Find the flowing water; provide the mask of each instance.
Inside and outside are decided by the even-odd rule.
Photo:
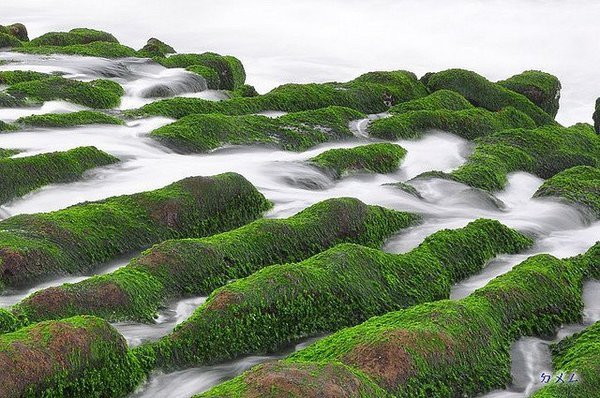
[[[368,6],[358,1],[293,2],[285,0],[276,5],[266,1],[243,2],[232,0],[211,3],[174,0],[166,11],[161,6],[165,2],[136,0],[119,5],[119,18],[114,18],[113,0],[95,3],[60,0],[48,8],[42,0],[2,0],[0,15],[26,23],[32,36],[48,31],[83,26],[105,29],[116,34],[123,43],[139,48],[149,36],[159,37],[182,51],[213,51],[238,55],[247,67],[249,82],[264,91],[280,83],[350,79],[367,70],[402,68],[422,73],[454,66],[470,67],[496,80],[528,68],[540,68],[559,75],[564,85],[559,122],[589,121],[595,96],[592,83],[600,57],[593,46],[599,30],[596,20],[600,4],[583,0],[577,8],[557,2],[543,9],[534,1],[485,2],[473,0],[461,0],[463,6],[450,21],[443,17],[450,9],[450,3],[376,1]],[[355,138],[344,142],[324,144],[299,154],[262,146],[228,147],[206,154],[180,155],[149,139],[147,133],[172,121],[158,116],[128,122],[126,126],[90,126],[59,129],[36,129],[0,134],[0,148],[19,148],[21,157],[91,144],[120,158],[120,164],[91,170],[78,182],[50,185],[0,206],[0,219],[24,213],[58,210],[80,202],[155,189],[185,177],[234,171],[243,175],[275,204],[267,217],[287,217],[323,199],[345,196],[356,197],[367,203],[424,214],[424,222],[389,239],[383,250],[393,253],[407,253],[437,229],[461,227],[480,217],[494,218],[535,238],[535,245],[523,254],[497,256],[482,272],[454,286],[451,297],[458,300],[535,253],[549,253],[561,258],[585,252],[600,237],[600,223],[580,210],[551,199],[531,199],[542,180],[527,173],[513,173],[506,188],[492,195],[448,180],[414,178],[428,170],[451,171],[462,164],[473,148],[469,142],[441,131],[432,131],[418,139],[397,141],[409,151],[398,172],[382,175],[351,175],[337,182],[303,161],[330,148],[354,147],[370,141],[364,130],[368,119],[352,122]],[[227,94],[206,89],[206,81],[181,69],[168,69],[149,61],[134,59],[111,60],[71,56],[36,56],[0,52],[0,70],[35,70],[43,72],[60,72],[69,78],[87,81],[99,78],[114,79],[126,88],[120,109],[132,109],[162,97],[176,95],[222,100]],[[552,371],[548,345],[600,319],[600,283],[592,281],[585,286],[585,316],[582,324],[564,326],[552,340],[525,337],[513,345],[513,384],[505,391],[495,391],[485,397],[526,397],[539,387],[539,373]],[[271,355],[247,357],[228,363],[167,373],[155,372],[133,397],[188,397],[232,377],[257,363],[277,359],[313,341],[309,340]],[[132,346],[159,339],[188,317],[206,298],[194,297],[174,302],[162,309],[154,324],[122,323],[114,324]],[[53,100],[33,108],[0,109],[0,120],[13,121],[25,115],[82,110],[80,106]],[[0,307],[9,307],[38,289],[86,279],[86,275],[72,275],[45,281],[24,291],[14,291],[0,296]],[[98,268],[95,273],[111,272],[127,263],[131,254]],[[419,197],[390,184],[406,181],[419,191]],[[578,21],[579,29],[566,29],[564,22],[568,17]],[[334,47],[322,42],[323,35],[336,38]],[[314,31],[300,28],[308,23],[321,26]],[[471,46],[458,47],[457,42],[470,42]],[[282,113],[266,112],[272,118]]]

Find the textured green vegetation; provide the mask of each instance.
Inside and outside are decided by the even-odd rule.
[[[24,195],[45,185],[53,183],[64,183],[74,181],[81,177],[87,171],[96,167],[104,166],[118,162],[118,159],[93,147],[80,147],[64,152],[48,153],[25,157],[0,159],[0,203],[6,202],[16,197]]]
[[[150,57],[148,58],[157,57],[163,57],[168,54],[172,54],[176,53],[174,48],[158,39],[154,38],[150,38],[142,49],[138,51],[138,55],[142,57]]]
[[[79,314],[97,315],[112,320],[132,319],[146,321],[154,317],[160,305],[167,300],[189,295],[204,295],[234,279],[245,277],[258,270],[272,264],[299,261],[340,243],[351,242],[378,248],[388,236],[417,222],[420,217],[374,206],[368,206],[356,199],[340,198],[318,203],[287,219],[262,219],[232,231],[201,239],[188,239],[167,241],[155,246],[123,268],[111,274],[93,277],[81,282],[43,290],[34,294],[17,305],[15,311],[33,321],[59,318]]]
[[[13,124],[0,121],[0,132],[4,132],[13,131],[18,129],[18,126],[17,126]]]
[[[21,47],[22,45],[21,41],[17,39],[17,38],[11,35],[3,33],[0,32],[0,48],[4,48]]]
[[[396,255],[354,244],[339,245],[299,263],[271,266],[216,290],[200,308],[171,334],[153,345],[158,357],[158,366],[199,365],[231,359],[244,354],[271,352],[302,337],[329,332],[360,323],[371,317],[417,304],[447,298],[453,283],[480,270],[488,260],[501,253],[515,253],[529,246],[531,240],[493,220],[478,220],[461,229],[440,231],[430,236],[417,248],[405,255]]]
[[[577,166],[561,172],[548,179],[544,183],[537,191],[534,196],[537,197],[544,197],[551,196],[563,198],[572,203],[583,206],[590,209],[596,216],[600,218],[600,169],[596,167],[584,166]]]
[[[446,109],[444,110],[456,111],[473,108],[473,105],[461,95],[454,91],[442,89],[434,92],[427,96],[398,104],[390,108],[389,112],[393,114],[399,114],[412,111],[427,110],[432,111]]]
[[[51,75],[44,73],[32,71],[23,71],[17,70],[15,71],[0,71],[0,84],[11,85],[24,82],[43,79],[51,77]]]
[[[5,26],[0,25],[0,33],[7,34],[12,36],[20,40],[25,42],[29,41],[28,37],[28,33],[26,27],[20,23],[16,23],[11,25]]]
[[[359,112],[348,108],[336,107],[327,108],[289,114],[276,118],[259,115],[251,115],[233,116],[217,114],[207,114],[189,115],[173,123],[154,130],[150,135],[164,144],[168,146],[183,152],[203,152],[218,148],[226,144],[268,144],[278,146],[288,150],[302,151],[321,143],[354,136],[348,126],[350,121],[365,116]]]
[[[588,270],[582,265],[585,261],[560,260],[548,255],[538,255],[528,259],[465,298],[457,301],[445,300],[418,305],[372,318],[360,325],[337,332],[290,356],[278,366],[270,365],[256,367],[242,375],[198,397],[309,397],[312,389],[316,389],[326,396],[326,391],[338,391],[339,396],[370,397],[374,395],[358,394],[359,388],[377,392],[377,397],[444,397],[475,396],[495,388],[504,388],[510,381],[510,345],[519,337],[525,335],[552,333],[560,324],[578,321],[581,317],[583,280]],[[307,366],[336,366],[335,377],[330,377],[316,385],[315,380],[323,376],[305,372]],[[598,261],[597,250],[588,252],[587,256],[596,255],[590,263]],[[305,375],[299,380],[297,374]]]
[[[506,130],[478,139],[476,148],[465,164],[455,171],[451,173],[448,177],[474,187],[489,190],[498,190],[503,188],[507,181],[507,174],[516,171],[526,171],[545,179],[549,178],[561,171],[579,165],[586,165],[596,167],[600,166],[600,137],[596,134],[591,126],[586,124],[578,124],[567,128],[552,126],[547,126],[531,130],[524,129]]]
[[[496,83],[508,89],[521,94],[528,98],[532,102],[554,118],[559,110],[559,104],[561,84],[557,77],[548,73],[534,70],[530,70],[521,73],[502,81]]]
[[[36,80],[26,81],[12,85],[7,90],[8,93],[17,98],[26,98],[37,101],[64,100],[93,108],[99,108],[103,109],[115,107],[120,103],[120,98],[124,92],[122,88],[118,83],[107,80],[97,80],[89,82],[84,82],[68,79],[58,76],[53,76]]]
[[[437,129],[456,134],[467,139],[472,139],[499,131],[512,128],[534,128],[535,124],[532,119],[525,114],[511,107],[496,112],[492,112],[482,108],[473,108],[456,111],[442,109],[438,110],[431,110],[409,111],[401,114],[375,120],[368,127],[369,134],[375,137],[392,140],[418,137],[424,132],[431,129]]]
[[[3,158],[8,158],[20,152],[18,150],[10,149],[4,149],[0,148],[0,159]],[[0,130],[1,132],[1,128],[0,126]]]
[[[102,319],[91,317],[76,317],[58,321],[44,322],[11,333],[0,335],[0,396],[7,398],[30,397],[120,397],[131,391],[144,377],[140,363],[127,349],[126,341],[115,329]]]
[[[218,113],[228,115],[239,115],[255,113],[270,110],[289,112],[295,112],[335,106],[347,107],[366,113],[378,113],[386,111],[392,106],[399,103],[426,96],[427,90],[414,74],[404,71],[393,71],[391,72],[371,72],[360,76],[352,81],[344,83],[300,84],[288,84],[280,86],[265,94],[254,97],[233,98],[229,100],[216,102],[194,98],[175,98],[162,100],[146,105],[134,113],[144,115],[161,115],[178,119],[189,114],[199,114]]]
[[[44,55],[59,54],[89,56],[109,58],[136,57],[139,54],[132,48],[119,44],[120,43],[96,41],[88,44],[77,44],[62,46],[33,46],[35,47],[28,46],[16,48],[15,51],[23,53]]]
[[[67,127],[79,125],[98,124],[106,124],[121,125],[125,123],[122,120],[116,117],[103,113],[95,111],[79,111],[77,112],[69,113],[34,115],[19,118],[16,122],[27,126],[60,128],[61,127]]]
[[[158,190],[116,197],[96,202],[89,202],[51,213],[25,214],[12,217],[0,222],[0,282],[7,287],[22,287],[37,279],[60,273],[75,273],[87,270],[118,255],[141,249],[166,239],[180,237],[200,237],[235,228],[257,218],[270,204],[242,175],[227,173],[212,177],[193,177],[185,179]],[[57,296],[55,305],[60,306]]]
[[[12,332],[22,327],[22,321],[17,318],[14,314],[5,309],[0,308],[0,334]]]
[[[551,116],[549,115],[523,95],[505,88],[499,84],[491,82],[474,72],[460,69],[452,69],[431,74],[427,77],[427,86],[432,92],[443,89],[453,90],[459,93],[472,103],[473,105],[487,109],[491,111],[498,111],[507,107],[513,107],[526,114],[534,120],[538,126],[550,124],[556,124]]]
[[[27,102],[23,99],[19,99],[12,96],[4,92],[0,91],[0,108],[6,108],[23,107],[27,105]],[[2,123],[7,124],[3,122],[0,122],[0,126]]]
[[[193,66],[203,66],[211,69],[216,72],[219,79],[218,89],[233,90],[241,86],[245,83],[246,75],[242,64],[237,58],[230,56],[224,56],[209,52],[200,54],[176,54],[166,58],[159,57],[153,58],[159,63],[168,68],[185,68]]]
[[[600,396],[600,322],[597,322],[576,335],[568,337],[551,347],[555,371],[555,375],[563,374],[564,383],[555,383],[557,377],[553,377],[551,383],[537,392],[531,397],[538,398],[587,398]],[[567,382],[574,372],[577,382]]]
[[[186,70],[197,74],[203,77],[207,84],[208,89],[212,89],[216,90],[219,89],[220,83],[220,78],[218,72],[211,68],[206,66],[200,65],[192,65],[186,68]]]
[[[107,42],[118,43],[118,40],[114,36],[109,33],[97,30],[84,28],[76,28],[66,32],[50,32],[31,40],[27,45],[32,47],[47,46],[67,46],[81,44],[88,44],[94,42]]]
[[[593,115],[594,126],[596,133],[600,134],[600,99],[599,97],[596,101],[595,108]]]
[[[335,178],[340,178],[346,173],[356,171],[379,173],[389,173],[398,169],[400,162],[406,154],[406,150],[399,145],[388,143],[376,143],[352,148],[333,149],[328,150],[310,159],[309,162],[326,171],[332,173]]]
[[[243,84],[245,85],[240,86],[233,91],[231,93],[232,97],[255,97],[259,95],[254,86],[246,84]]]

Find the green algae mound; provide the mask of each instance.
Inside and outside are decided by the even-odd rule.
[[[170,335],[151,345],[157,356],[157,365],[161,367],[201,365],[235,358],[240,355],[274,351],[297,340],[301,336],[309,336],[337,330],[360,323],[373,316],[426,302],[448,298],[452,284],[482,269],[488,260],[501,253],[516,253],[530,246],[530,239],[496,221],[482,219],[471,223],[462,229],[440,231],[428,237],[419,247],[404,255],[387,254],[379,250],[354,244],[341,244],[299,263],[269,266],[243,279],[239,279],[213,292],[206,302]],[[149,347],[141,347],[143,353]]]
[[[473,108],[474,106],[460,94],[454,91],[441,89],[441,90],[435,91],[427,96],[398,104],[390,108],[389,112],[393,114],[400,114],[412,111],[427,110],[431,111],[440,110],[458,111]]]
[[[330,149],[310,159],[310,163],[330,173],[336,178],[341,178],[345,173],[354,172],[389,173],[397,170],[401,161],[406,154],[406,150],[399,145],[388,143],[375,143],[352,148]]]
[[[16,197],[24,195],[45,185],[50,184],[71,182],[81,178],[86,171],[96,167],[105,166],[116,163],[118,159],[94,147],[81,147],[63,152],[55,152],[23,157],[0,159],[0,203],[4,203]]]
[[[18,118],[16,123],[28,126],[37,127],[41,127],[60,128],[80,125],[99,124],[121,125],[125,123],[119,118],[101,112],[84,110],[82,111],[67,113],[34,115]]]
[[[6,26],[0,25],[0,33],[12,36],[21,41],[25,42],[29,41],[28,37],[28,33],[26,27],[21,23],[16,23]]]
[[[508,89],[523,95],[553,118],[555,117],[559,109],[559,105],[561,84],[557,77],[548,73],[534,70],[529,70],[513,76],[505,80],[496,83]]]
[[[91,317],[75,317],[67,319],[40,323],[0,336],[0,396],[7,398],[30,397],[115,397],[122,396],[134,389],[144,376],[139,361],[128,351],[126,341],[112,326],[102,319]]]
[[[227,173],[211,177],[190,177],[157,190],[130,195],[118,196],[95,202],[88,202],[50,213],[22,214],[0,221],[0,287],[22,288],[41,278],[64,273],[80,273],[119,255],[142,249],[165,239],[181,237],[200,237],[235,228],[259,217],[271,204],[243,176],[233,173]]]
[[[158,39],[154,38],[150,38],[144,47],[138,51],[138,55],[142,57],[146,57],[150,58],[155,57],[163,57],[168,54],[172,54],[176,53],[174,48]]]
[[[271,264],[300,261],[340,243],[355,243],[378,248],[387,237],[418,222],[420,217],[375,206],[368,206],[356,199],[348,198],[338,198],[324,201],[314,205],[287,219],[261,219],[231,231],[200,239],[169,240],[154,246],[125,267],[110,274],[93,277],[78,283],[49,288],[36,292],[17,305],[13,311],[33,321],[58,318],[80,314],[96,315],[112,320],[130,320],[151,321],[159,308],[166,300],[192,295],[206,295],[231,280],[247,276]]]
[[[60,47],[81,44],[88,44],[94,42],[107,42],[118,43],[118,40],[111,34],[103,31],[85,28],[76,28],[66,32],[49,32],[31,40],[27,45],[32,47],[49,46],[56,46]]]

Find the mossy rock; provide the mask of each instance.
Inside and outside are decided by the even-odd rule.
[[[379,250],[354,244],[341,244],[299,263],[269,266],[246,278],[237,280],[213,292],[202,306],[171,334],[152,345],[157,355],[157,365],[161,367],[182,366],[195,366],[232,359],[241,355],[275,351],[297,340],[298,336],[310,336],[334,331],[363,322],[370,317],[421,303],[448,298],[452,284],[482,269],[488,260],[502,253],[515,253],[532,245],[530,239],[492,220],[478,220],[461,229],[440,231],[428,237],[419,247],[404,255],[387,254]],[[254,325],[250,331],[247,325]],[[148,352],[145,346],[141,352]]]
[[[558,343],[551,346],[554,367],[555,371],[547,385],[533,394],[531,398],[587,398],[600,396],[600,322],[597,322],[577,334],[566,338]],[[559,374],[565,383],[556,381]]]
[[[434,92],[425,97],[420,98],[398,104],[390,108],[389,112],[393,114],[400,114],[412,111],[427,110],[431,111],[442,110],[456,111],[473,108],[473,105],[461,95],[455,91],[442,89]]]
[[[363,375],[367,380],[361,383],[382,389],[381,397],[450,396],[477,396],[494,389],[504,388],[511,380],[511,366],[510,349],[512,343],[521,336],[546,334],[552,332],[562,324],[579,321],[582,308],[582,286],[586,271],[569,260],[561,260],[548,255],[538,255],[528,259],[465,298],[457,301],[444,300],[418,305],[372,318],[360,325],[344,329],[320,340],[279,362],[286,372],[273,373],[272,367],[255,368],[197,397],[249,397],[257,391],[287,391],[291,397],[309,397],[304,392],[310,390],[319,376],[315,373],[307,374],[301,370],[308,365],[331,366],[344,366],[353,374]],[[297,381],[293,390],[281,390],[281,380],[296,374],[304,374],[303,379]],[[345,386],[336,383],[349,381],[347,374],[341,380],[331,377],[319,382],[330,385],[331,390],[344,391]]]
[[[8,158],[20,152],[18,150],[10,149],[6,149],[0,148],[0,158]],[[0,126],[0,131],[2,130]],[[1,122],[0,125],[1,127]]]
[[[168,54],[172,54],[176,53],[174,48],[158,39],[154,38],[150,38],[142,49],[138,51],[138,55],[141,56],[150,58],[155,57],[163,57]]]
[[[5,33],[0,32],[0,48],[11,48],[20,47],[23,45],[20,40],[13,36]]]
[[[63,46],[28,46],[17,48],[14,50],[21,53],[44,55],[59,54],[99,57],[108,58],[117,58],[134,57],[138,56],[138,52],[130,47],[119,44],[120,43],[96,41],[86,44],[75,44]]]
[[[62,397],[123,396],[134,389],[144,378],[140,362],[128,351],[126,341],[113,327],[102,319],[91,317],[76,317],[58,321],[44,322],[6,334],[0,335],[0,366],[3,370],[0,374],[0,395],[7,398],[28,397]]]
[[[94,42],[101,42],[118,43],[118,40],[111,34],[103,31],[85,28],[76,28],[66,32],[50,32],[31,40],[27,45],[31,47],[54,46],[61,47],[75,45],[88,44]]]
[[[258,217],[270,204],[248,181],[238,174],[227,173],[211,177],[190,177],[157,190],[130,195],[118,196],[95,202],[88,202],[50,213],[23,214],[0,221],[0,280],[6,288],[23,288],[38,280],[52,275],[82,273],[117,256],[139,250],[166,239],[186,237],[200,237],[224,231],[244,224]]]
[[[220,86],[220,78],[218,72],[211,68],[206,66],[200,65],[193,65],[186,67],[186,70],[197,74],[203,77],[205,80],[209,89],[217,90]]]
[[[394,71],[390,72],[373,72],[362,75],[352,81],[344,83],[300,84],[286,84],[278,87],[263,95],[252,97],[239,97],[217,102],[194,98],[175,98],[158,101],[144,106],[131,114],[136,116],[145,115],[159,115],[178,119],[191,114],[201,114],[218,113],[226,115],[243,115],[256,113],[264,111],[273,111],[294,112],[312,110],[333,106],[346,107],[365,113],[379,113],[387,111],[391,106],[428,95],[425,86],[415,78],[414,74],[404,71]]]
[[[45,78],[23,82],[11,85],[7,90],[7,93],[17,98],[25,98],[37,101],[42,101],[63,100],[86,106],[93,108],[106,109],[116,107],[120,102],[120,97],[124,91],[118,83],[106,80],[97,80],[89,82],[84,82],[68,79],[58,76],[53,76]]]
[[[0,91],[0,108],[10,108],[25,107],[30,104],[24,99],[22,98],[16,98],[4,92]],[[4,123],[5,125],[9,125],[4,122],[0,123],[0,124]]]
[[[10,35],[23,42],[29,41],[28,34],[26,27],[21,23],[15,23],[15,24],[4,26],[0,25],[0,33]]]
[[[330,173],[336,178],[340,178],[345,174],[353,172],[390,173],[399,169],[401,161],[406,154],[406,150],[399,145],[390,143],[376,143],[352,148],[333,149],[328,150],[310,159],[310,163]]]
[[[170,240],[154,246],[125,267],[111,274],[96,276],[75,284],[68,284],[39,291],[24,300],[14,308],[15,313],[32,321],[60,318],[80,314],[97,315],[114,321],[121,320],[151,321],[162,304],[166,301],[192,295],[207,295],[213,290],[224,285],[230,280],[244,277],[271,264],[300,261],[340,243],[349,242],[375,247],[381,246],[386,238],[400,230],[415,224],[420,218],[415,215],[367,205],[355,199],[339,198],[320,202],[287,219],[261,219],[235,230],[201,239]]]
[[[55,128],[68,127],[80,125],[101,124],[122,125],[124,124],[123,120],[107,114],[95,111],[78,111],[78,112],[54,114],[33,115],[19,118],[16,122],[23,125],[37,127],[48,127]]]
[[[600,99],[599,97],[596,101],[595,108],[593,115],[594,126],[596,133],[600,134]]]
[[[10,85],[37,80],[40,80],[52,77],[52,75],[44,73],[33,71],[26,71],[17,70],[13,71],[0,71],[0,84],[6,85]]]
[[[9,333],[15,331],[23,326],[22,321],[6,309],[0,308],[0,336],[5,333]]]
[[[474,187],[489,190],[501,190],[507,182],[507,174],[516,171],[525,171],[546,179],[566,169],[580,165],[598,167],[600,163],[600,137],[596,134],[591,126],[586,124],[578,124],[567,128],[552,126],[547,126],[531,130],[525,129],[506,130],[479,138],[475,150],[469,157],[466,163],[450,174],[453,179]]]
[[[198,114],[186,116],[171,124],[158,128],[150,133],[151,137],[172,148],[182,152],[204,152],[222,147],[227,144],[240,145],[265,144],[280,147],[287,150],[302,151],[321,143],[353,137],[349,124],[351,120],[362,118],[363,114],[348,108],[336,107],[329,107],[324,109],[287,114],[278,118],[272,118],[260,115],[249,115],[233,116],[218,114]]]
[[[254,86],[246,84],[243,84],[237,88],[232,92],[232,96],[235,97],[255,97],[259,95]]]
[[[118,159],[93,147],[80,147],[64,152],[56,152],[16,158],[0,159],[0,203],[4,203],[16,197],[24,195],[45,185],[50,184],[71,182],[81,178],[84,173],[93,168],[118,163]]]
[[[600,218],[600,169],[596,167],[584,166],[577,166],[561,172],[553,176],[544,182],[534,195],[534,197],[557,197],[565,199],[569,202],[586,208],[592,211],[596,217]]]
[[[444,109],[411,111],[385,118],[381,118],[371,122],[368,127],[369,134],[374,137],[391,140],[406,139],[418,137],[428,130],[436,129],[452,133],[470,140],[504,130],[514,128],[534,128],[535,124],[532,119],[525,114],[511,107],[509,107],[497,112],[492,112],[482,108],[473,108],[456,111],[452,111]]]
[[[557,124],[552,117],[536,105],[523,95],[508,89],[499,84],[490,81],[474,72],[461,69],[451,69],[445,71],[434,73],[427,78],[427,86],[431,92],[446,89],[456,91],[470,101],[473,105],[487,109],[491,111],[498,111],[507,107],[512,107],[524,113],[534,120],[537,126]]]
[[[7,123],[5,122],[0,120],[0,132],[7,132],[14,131],[18,129],[18,126],[14,125],[15,124]]]
[[[521,94],[528,98],[532,102],[543,110],[549,115],[554,118],[559,110],[559,105],[561,85],[559,79],[555,76],[545,72],[533,70],[529,70],[513,76],[505,80],[496,83],[508,89]]]
[[[224,56],[217,54],[208,52],[200,54],[176,54],[166,58],[162,57],[157,57],[153,59],[167,68],[185,68],[196,65],[200,65],[211,69],[216,72],[219,78],[219,89],[228,90],[233,90],[244,84],[246,77],[245,71],[242,64],[237,58],[230,56]]]

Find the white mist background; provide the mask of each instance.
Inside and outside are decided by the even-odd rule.
[[[32,38],[48,31],[70,29],[74,27],[91,27],[110,31],[124,44],[140,48],[149,37],[156,37],[174,46],[178,52],[211,51],[238,56],[246,67],[249,82],[262,93],[285,82],[303,82],[344,81],[370,70],[408,69],[418,74],[455,67],[472,69],[495,81],[527,69],[540,69],[557,75],[563,84],[559,121],[567,125],[581,121],[590,122],[595,99],[600,96],[600,1],[588,0],[453,0],[378,0],[372,1],[342,0],[274,1],[200,0],[93,0],[0,0],[0,24],[22,22],[26,24]]]

